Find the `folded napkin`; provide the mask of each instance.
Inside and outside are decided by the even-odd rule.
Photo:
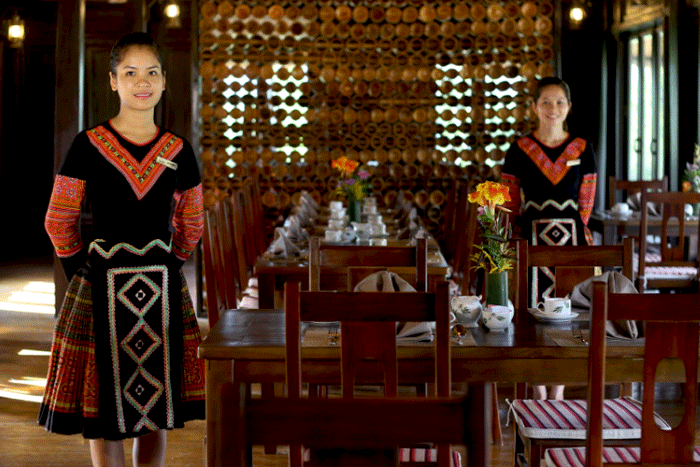
[[[299,243],[309,240],[309,234],[302,226],[300,219],[295,215],[289,216],[285,223],[287,231],[287,237],[293,242]]]
[[[269,250],[275,258],[287,258],[299,255],[301,251],[288,237],[287,233],[284,228],[278,226],[275,230],[274,239],[269,248]]]
[[[308,191],[304,190],[301,193],[301,199],[312,207],[315,209],[313,210],[319,211],[320,207],[319,205],[314,198],[310,195]]]
[[[407,282],[395,273],[386,271],[381,271],[370,275],[361,281],[355,286],[354,291],[359,292],[392,292],[396,291],[403,292],[415,292],[416,290]],[[397,324],[397,339],[402,342],[411,341],[432,341],[435,322],[406,322]]]
[[[637,192],[629,196],[626,201],[633,211],[641,211],[641,192]],[[661,214],[660,206],[656,203],[647,203],[648,209],[648,214],[656,216]]]
[[[301,227],[309,227],[313,226],[313,220],[310,216],[308,212],[304,210],[298,210],[294,215],[289,217],[296,217],[298,220]]]
[[[607,283],[609,292],[616,293],[639,293],[630,279],[615,271],[609,271],[597,276],[595,276],[584,281],[575,286],[572,292],[571,297],[572,306],[576,308],[590,309],[593,287],[593,282],[603,282]],[[623,339],[636,339],[643,336],[643,324],[632,320],[609,321],[606,324],[606,331],[607,335]]]
[[[316,209],[308,203],[302,199],[301,202],[299,206],[299,212],[302,212],[309,216],[309,219],[316,219],[318,216],[318,209]]]

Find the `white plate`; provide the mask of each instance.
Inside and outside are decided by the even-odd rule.
[[[534,317],[540,321],[545,322],[565,322],[570,321],[575,318],[578,317],[578,313],[574,312],[567,316],[558,317],[554,316],[546,315],[540,311],[536,309],[532,308],[528,308],[528,310]]]

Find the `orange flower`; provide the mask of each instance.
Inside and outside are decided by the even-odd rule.
[[[352,173],[358,166],[359,162],[351,160],[344,156],[343,156],[338,159],[332,161],[332,168],[336,168],[341,171],[342,174],[346,174],[348,175]]]
[[[511,199],[508,188],[507,187],[496,182],[487,181],[478,185],[475,192],[469,193],[469,201],[473,203],[477,203],[481,206],[486,207],[493,215],[495,212],[496,206],[500,206]],[[510,212],[509,210],[501,207],[500,209]]]
[[[687,192],[692,191],[692,186],[691,182],[686,180],[687,181],[683,181],[682,186],[682,190],[683,192]]]

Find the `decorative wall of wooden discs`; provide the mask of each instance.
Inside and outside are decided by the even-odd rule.
[[[510,143],[534,126],[528,100],[538,78],[553,75],[553,0],[480,1],[476,2],[409,0],[227,1],[203,1],[200,6],[201,141],[205,203],[211,204],[250,177],[259,177],[269,221],[278,219],[304,188],[323,203],[332,198],[338,175],[329,163],[342,155],[360,161],[370,172],[374,194],[387,205],[393,205],[400,196],[415,202],[433,236],[442,234],[442,211],[455,178],[474,184],[486,178],[499,178],[502,160]]]

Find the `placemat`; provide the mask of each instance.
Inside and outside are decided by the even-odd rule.
[[[318,326],[310,325],[304,330],[302,345],[309,347],[317,347],[332,346],[329,334],[330,326]],[[476,346],[477,344],[470,329],[470,331],[462,337],[462,346]],[[397,342],[398,345],[433,345],[433,342],[424,341],[420,342],[411,341],[410,339],[399,339]],[[456,336],[453,340],[453,345],[458,345]]]
[[[570,329],[545,329],[545,334],[553,340],[557,345],[565,347],[580,346],[587,346],[589,341],[589,331],[585,329],[581,331],[581,336],[579,337],[574,335],[574,332]],[[606,341],[607,345],[620,346],[644,346],[644,338],[636,339],[623,339],[611,337],[608,337]]]

